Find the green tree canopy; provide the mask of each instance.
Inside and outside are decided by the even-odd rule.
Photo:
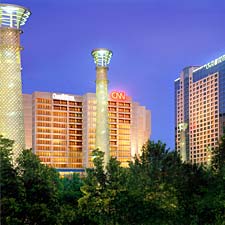
[[[105,170],[103,162],[104,153],[97,150],[93,151],[94,168],[87,169],[85,177],[81,178],[76,174],[68,177],[60,177],[58,172],[54,169],[42,164],[37,156],[29,150],[24,150],[17,160],[16,167],[12,162],[12,152],[13,142],[0,136],[0,176],[1,198],[1,224],[25,224],[30,225],[37,224],[66,224],[71,225],[75,224],[100,225],[134,225],[138,224],[147,225],[151,224],[180,225],[196,225],[200,224],[211,225],[225,225],[225,169],[224,152],[225,140],[223,136],[213,155],[212,167],[182,162],[175,151],[171,151],[161,142],[148,141],[143,147],[141,156],[135,157],[128,168],[122,168],[116,158],[111,158]]]
[[[17,161],[18,163],[17,170],[21,180],[22,180],[25,189],[26,195],[26,203],[23,207],[24,213],[25,218],[24,219],[25,223],[30,224],[58,224],[57,212],[59,211],[59,192],[60,186],[59,179],[59,175],[54,169],[40,163],[39,158],[30,151],[32,150],[23,150]]]
[[[0,206],[0,214],[1,224],[23,224],[22,215],[22,206],[25,201],[25,192],[22,181],[18,175],[17,171],[13,165],[13,152],[12,150],[14,141],[3,138],[0,134],[0,199],[1,197]]]

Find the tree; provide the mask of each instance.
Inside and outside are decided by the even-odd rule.
[[[220,139],[217,146],[212,153],[213,157],[212,158],[211,170],[212,176],[212,180],[208,189],[208,195],[201,201],[206,201],[208,204],[207,210],[210,217],[215,223],[216,224],[225,224],[225,171],[225,135],[223,135]]]
[[[119,209],[122,198],[123,200],[124,187],[124,183],[125,179],[126,169],[120,167],[120,163],[115,159],[111,158],[105,170],[104,169],[103,161],[104,155],[103,151],[93,150],[93,156],[94,168],[91,169],[87,169],[87,175],[84,181],[84,185],[81,189],[84,196],[79,200],[79,206],[82,211],[90,220],[89,224],[108,224],[106,225],[115,224],[125,224],[121,218],[123,217],[118,213],[122,210]]]
[[[218,225],[225,224],[225,172],[224,157],[225,138],[221,139],[220,144],[215,151],[212,168],[190,163],[182,163],[177,153],[166,148],[166,145],[159,141],[155,142],[149,141],[143,146],[141,157],[135,157],[128,168],[122,168],[116,158],[111,158],[105,170],[103,162],[104,153],[97,150],[93,151],[94,168],[87,169],[85,178],[80,178],[76,173],[69,177],[60,178],[58,172],[54,169],[42,164],[37,156],[29,150],[24,150],[17,160],[17,166],[13,166],[12,159],[12,150],[13,142],[0,136],[0,176],[1,198],[1,224],[25,224],[30,225],[37,224],[63,224],[114,225],[159,224],[176,225],[181,224],[186,225],[193,224]]]
[[[21,207],[24,202],[24,190],[23,185],[18,175],[16,170],[13,165],[12,160],[13,155],[12,150],[14,141],[4,138],[0,134],[0,199],[1,197],[0,206],[0,216],[2,224],[23,224],[22,219],[22,211]]]
[[[20,176],[24,186],[26,195],[26,203],[23,207],[24,215],[24,224],[58,224],[58,220],[59,204],[59,177],[58,173],[54,169],[42,164],[37,156],[32,153],[31,150],[23,150],[22,154],[19,156],[17,169],[19,176]]]
[[[81,213],[78,208],[78,200],[82,197],[82,193],[80,189],[83,185],[83,181],[79,176],[78,174],[74,173],[72,175],[68,176],[66,176],[60,179],[61,184],[60,193],[60,207],[61,205],[60,212],[60,218],[63,224],[68,224],[66,225],[73,224],[85,224],[85,219],[81,214]]]
[[[133,221],[132,224],[177,224],[176,218],[176,214],[178,209],[178,203],[176,195],[176,189],[174,184],[176,175],[176,171],[175,168],[179,168],[181,164],[179,157],[177,156],[175,152],[170,152],[169,149],[166,149],[166,145],[159,141],[155,144],[153,141],[149,141],[142,147],[142,154],[139,158],[135,158],[134,162],[130,163],[130,173],[128,186],[128,192],[134,204],[133,208],[137,206],[135,211],[130,215],[130,220]]]
[[[218,143],[218,145],[214,150],[212,153],[213,157],[212,158],[212,169],[217,172],[222,170],[225,166],[225,135],[223,135],[220,139]]]
[[[98,224],[179,224],[175,221],[178,205],[175,186],[173,169],[180,166],[181,162],[176,154],[168,151],[165,145],[160,142],[156,143],[152,142],[148,142],[143,148],[143,153],[141,157],[134,160],[136,161],[130,164],[130,168],[121,168],[119,162],[111,157],[105,172],[103,168],[103,153],[99,151],[94,151],[94,162],[95,168],[88,170],[84,185],[81,189],[84,195],[79,201],[79,205],[82,210],[89,218],[91,220]]]

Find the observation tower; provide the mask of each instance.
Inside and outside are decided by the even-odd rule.
[[[15,141],[13,148],[13,162],[17,158],[20,153],[25,146],[24,128],[23,107],[21,73],[21,58],[20,51],[23,49],[20,45],[20,35],[22,32],[20,29],[21,26],[25,24],[28,18],[31,14],[29,10],[21,6],[9,4],[0,4],[0,134],[4,137]]]
[[[96,120],[96,146],[99,150],[104,152],[104,167],[107,167],[106,166],[109,161],[110,154],[109,149],[109,133],[108,112],[108,79],[107,75],[108,67],[110,60],[112,56],[112,51],[109,50],[104,48],[100,48],[98,49],[94,49],[91,54],[93,55],[94,61],[96,65]]]

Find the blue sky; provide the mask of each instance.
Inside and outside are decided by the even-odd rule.
[[[32,14],[26,25],[21,28],[24,32],[21,37],[21,42],[24,48],[22,55],[23,72],[23,93],[31,93],[35,91],[44,91],[70,93],[82,95],[87,92],[95,92],[95,67],[91,54],[92,49],[102,47],[111,49],[113,54],[108,75],[110,80],[109,89],[125,90],[132,98],[152,111],[152,140],[163,140],[172,150],[174,146],[174,81],[184,67],[191,65],[202,65],[221,55],[225,54],[225,0],[191,0],[187,1],[173,0],[67,0],[60,1],[54,0],[34,0],[30,1],[18,0],[0,0],[1,3],[10,3],[22,5],[30,8]]]

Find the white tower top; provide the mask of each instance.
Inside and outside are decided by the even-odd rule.
[[[94,59],[94,61],[97,67],[107,67],[107,65],[109,65],[112,55],[112,51],[104,48],[97,48],[99,49],[94,49],[91,53]]]
[[[25,24],[31,13],[28,9],[21,6],[10,4],[0,4],[0,28],[2,27],[6,27],[19,29],[21,27],[19,26],[25,25]]]

